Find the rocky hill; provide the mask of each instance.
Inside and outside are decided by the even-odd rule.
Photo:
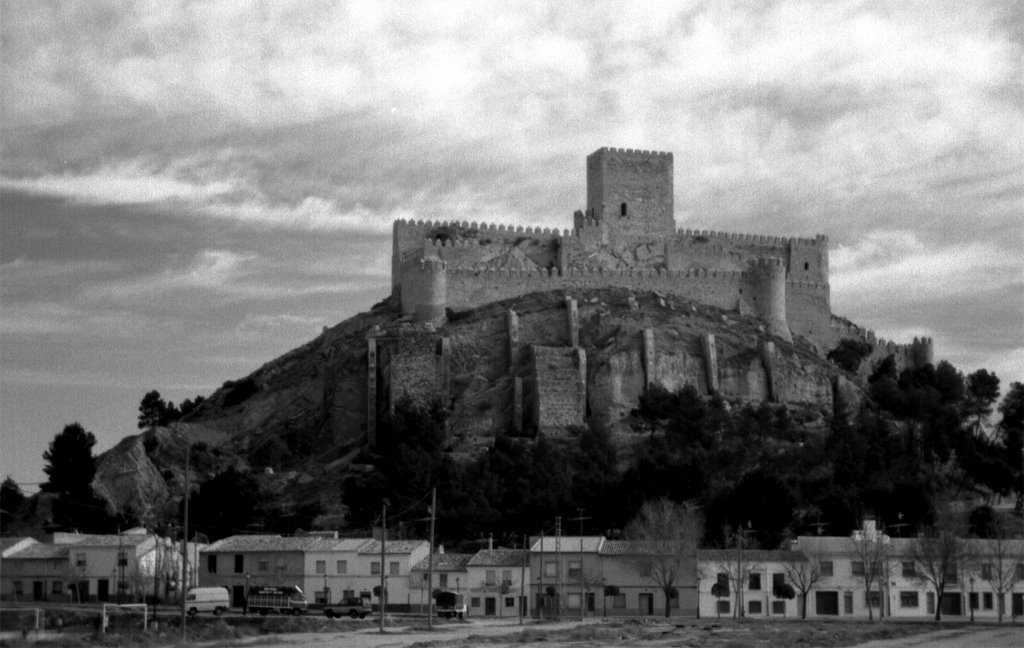
[[[337,526],[344,521],[339,494],[345,476],[369,469],[358,462],[371,438],[368,428],[368,336],[377,338],[383,359],[386,341],[447,339],[451,355],[444,372],[448,387],[439,391],[432,385],[401,385],[397,351],[391,353],[394,366],[375,399],[377,410],[386,409],[403,395],[422,398],[444,392],[450,427],[448,453],[463,462],[482,452],[500,435],[564,437],[566,427],[526,418],[516,431],[511,394],[516,378],[543,382],[543,370],[529,348],[570,349],[566,294],[557,291],[532,294],[455,314],[440,326],[417,324],[402,315],[393,300],[385,300],[371,310],[324,330],[316,339],[265,364],[247,377],[225,383],[183,421],[127,438],[100,457],[94,488],[117,509],[137,514],[174,508],[182,493],[186,438],[194,445],[191,478],[194,486],[231,466],[259,474],[284,509],[318,497],[326,515],[320,523]],[[790,343],[768,334],[761,320],[670,296],[617,289],[578,291],[578,346],[585,358],[585,409],[581,421],[600,421],[626,455],[637,438],[631,414],[649,381],[673,390],[687,384],[709,393],[707,343],[710,334],[717,357],[717,392],[733,403],[773,401],[785,404],[804,431],[822,432],[834,409],[833,389],[841,372],[801,337]],[[509,355],[509,311],[517,315],[520,353]],[[855,398],[859,390],[848,381],[844,392]]]

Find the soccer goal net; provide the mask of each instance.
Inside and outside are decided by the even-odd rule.
[[[148,626],[148,606],[144,604],[114,604],[104,603],[102,614],[102,632],[128,632],[139,629],[146,630]]]
[[[32,630],[37,631],[41,628],[41,624],[43,619],[43,611],[39,608],[0,608],[0,630],[8,632],[14,632],[24,630]]]

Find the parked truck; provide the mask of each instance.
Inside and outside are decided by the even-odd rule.
[[[254,586],[249,588],[246,607],[248,611],[265,615],[271,612],[276,612],[298,616],[306,612],[309,606],[307,601],[301,589],[297,586]]]
[[[437,590],[434,594],[436,614],[440,617],[445,618],[464,618],[467,610],[465,598],[463,594],[454,592],[447,590]]]

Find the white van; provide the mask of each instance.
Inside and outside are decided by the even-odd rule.
[[[201,612],[210,612],[219,616],[229,608],[229,594],[227,589],[223,587],[197,587],[189,590],[186,596],[186,611],[190,616],[194,616]]]

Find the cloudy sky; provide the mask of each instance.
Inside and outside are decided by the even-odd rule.
[[[43,480],[41,452],[66,422],[79,421],[98,436],[100,451],[134,431],[138,402],[153,387],[174,401],[210,392],[376,302],[389,291],[390,225],[395,218],[455,219],[566,227],[585,198],[585,155],[602,145],[674,151],[678,226],[779,235],[830,236],[833,310],[891,339],[934,336],[938,356],[966,371],[987,367],[1007,382],[1024,379],[1024,215],[1024,1],[780,2],[571,3],[112,2],[23,2],[2,0],[0,122],[0,473],[26,483]]]

